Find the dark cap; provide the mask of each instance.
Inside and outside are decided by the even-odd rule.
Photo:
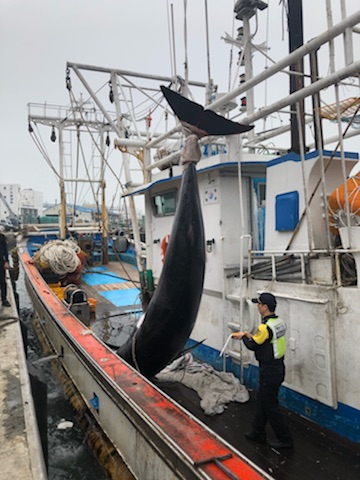
[[[274,313],[277,304],[276,299],[271,293],[263,293],[257,298],[253,298],[252,301],[253,303],[267,305],[270,311]]]

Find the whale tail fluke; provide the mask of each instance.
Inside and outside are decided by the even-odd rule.
[[[185,127],[200,137],[211,135],[227,135],[244,133],[252,129],[254,126],[244,125],[227,119],[210,110],[205,109],[200,105],[186,98],[174,91],[164,86],[160,86],[161,90],[172,109],[183,125]]]

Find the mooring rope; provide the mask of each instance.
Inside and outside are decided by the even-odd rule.
[[[49,267],[55,274],[63,275],[74,272],[77,269],[81,262],[77,255],[81,249],[76,243],[70,240],[53,240],[45,244],[39,251],[34,254],[33,259],[34,263],[42,267]]]

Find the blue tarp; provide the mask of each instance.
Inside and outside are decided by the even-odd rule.
[[[109,301],[118,307],[130,306],[137,305],[141,308],[140,294],[140,290],[136,288],[131,288],[129,289],[116,290],[99,292],[99,294],[106,298]]]
[[[92,273],[87,273],[82,276],[82,280],[89,285],[92,286],[104,284],[104,285],[108,284],[123,283],[129,281],[122,278],[111,272],[107,271],[105,267],[98,266],[100,267],[94,267],[90,269]]]

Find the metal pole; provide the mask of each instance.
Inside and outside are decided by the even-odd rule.
[[[74,64],[72,67],[78,77],[88,92],[91,97],[94,101],[105,117],[116,134],[121,138],[122,134],[119,128],[115,124],[101,103],[98,99],[95,93],[91,88],[79,70]]]
[[[330,69],[330,73],[334,73],[335,69],[335,56],[334,41],[330,39],[329,44],[329,53]],[[331,29],[333,26],[332,13],[331,4],[331,0],[326,0],[326,4],[327,20],[328,29]]]
[[[149,80],[160,81],[164,82],[169,83],[173,81],[172,77],[146,74],[118,69],[101,67],[75,63],[73,62],[67,62],[67,67],[78,71],[83,70],[105,73],[111,74],[111,72],[115,72],[118,75],[123,76],[127,76],[146,79]],[[206,82],[189,81],[189,85],[200,87],[206,87]]]
[[[300,106],[297,102],[296,106],[296,110],[298,118],[299,136],[300,137],[299,142],[301,162],[302,172],[303,186],[304,196],[305,208],[307,223],[308,237],[309,247],[309,251],[312,251],[313,247],[313,236],[312,225],[310,215],[309,205],[309,201],[307,189],[307,183],[305,173],[305,158],[304,145],[302,136],[301,123],[301,117]]]
[[[351,248],[351,219],[348,190],[347,179],[344,150],[343,138],[342,134],[341,119],[339,100],[339,85],[337,84],[335,85],[336,107],[337,121],[338,125],[339,141],[340,150],[341,166],[342,173],[344,185],[345,201],[345,208],[347,223],[348,236],[349,244],[349,248]]]
[[[154,261],[152,244],[153,240],[153,236],[152,225],[151,221],[152,215],[151,194],[150,190],[146,190],[144,194],[145,200],[145,225],[146,253],[146,268],[152,270]],[[151,181],[151,173],[146,167],[150,164],[151,160],[150,153],[150,149],[144,148],[144,183],[147,183]]]
[[[350,65],[353,61],[354,59],[353,52],[352,33],[352,29],[348,27],[348,28],[345,29],[344,36],[344,49],[345,63],[346,65]],[[345,0],[341,0],[341,12],[342,20],[346,19],[346,4]]]
[[[244,16],[243,21],[243,30],[245,42],[244,49],[245,76],[246,82],[250,80],[253,76],[252,53],[252,49],[250,27],[250,22],[248,17]],[[249,88],[246,92],[246,109],[247,115],[252,115],[255,109],[254,104],[254,88]],[[255,135],[254,129],[249,131],[247,135],[250,142],[254,139]]]
[[[242,123],[247,125],[252,123],[257,120],[269,115],[274,112],[290,104],[296,103],[304,98],[332,85],[338,83],[343,79],[350,76],[355,76],[359,74],[360,70],[360,60],[351,65],[339,70],[330,76],[323,78],[312,84],[280,100],[269,106],[264,108],[250,116],[243,119]]]
[[[313,104],[313,110],[315,131],[316,149],[318,150],[319,156],[321,174],[322,194],[325,219],[327,244],[329,250],[331,247],[331,241],[330,228],[328,214],[328,201],[327,201],[325,172],[323,152],[323,136],[322,125],[320,115],[320,95],[318,91],[312,96]],[[317,52],[312,52],[310,55],[310,59],[311,79],[313,82],[317,80],[318,76],[318,69]]]
[[[64,157],[63,146],[63,131],[61,126],[58,126],[59,142],[59,163],[60,185],[60,208],[59,227],[60,239],[65,240],[66,236],[66,197],[64,175],[64,160],[63,155]]]
[[[218,99],[206,108],[211,110],[215,110],[232,100],[249,89],[264,81],[291,64],[302,58],[307,54],[317,49],[322,45],[330,40],[343,33],[344,29],[348,27],[351,28],[357,25],[360,21],[360,10],[355,13],[333,27],[324,32],[290,54],[289,55],[243,84],[227,94]],[[296,103],[296,101],[292,101],[291,103]]]
[[[108,264],[109,259],[108,250],[108,215],[106,207],[105,194],[106,183],[105,180],[105,153],[104,136],[104,132],[101,132],[100,137],[100,144],[101,166],[101,186],[100,184],[101,192],[101,202],[102,224],[102,247],[103,259],[102,257],[103,264]]]
[[[173,58],[174,74],[175,78],[177,77],[176,60],[175,38],[174,16],[173,5],[174,4],[171,4],[171,17],[172,35],[173,53]],[[167,81],[171,81],[170,82],[174,79],[171,79]]]
[[[292,0],[287,2],[288,8],[289,45],[289,49],[290,53],[296,50],[303,45],[303,25],[302,4],[302,0]],[[301,137],[304,143],[303,148],[305,147],[304,103],[304,100],[298,102],[300,115],[300,118],[297,113],[291,113],[290,121],[291,125],[291,145],[290,150],[299,153],[301,149],[299,142]],[[290,71],[299,73],[303,75],[290,75],[290,94],[297,91],[301,90],[304,86],[303,69],[303,56],[290,65]],[[290,110],[295,111],[294,105],[292,105]],[[301,129],[301,136],[299,130],[299,129]]]

